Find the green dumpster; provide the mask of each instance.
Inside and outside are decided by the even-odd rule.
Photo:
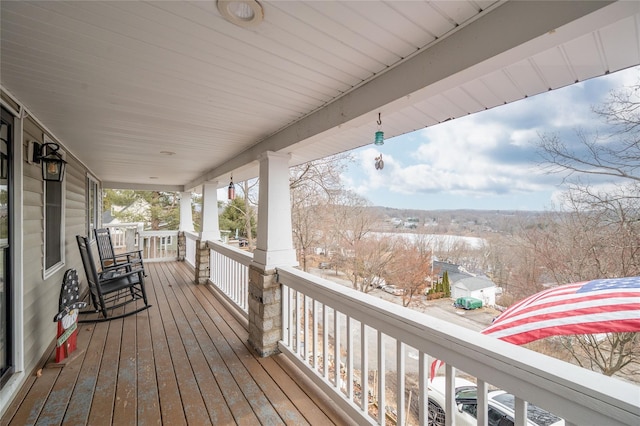
[[[482,300],[472,297],[466,296],[457,298],[454,304],[457,307],[463,308],[467,310],[471,310],[479,308],[483,306]]]

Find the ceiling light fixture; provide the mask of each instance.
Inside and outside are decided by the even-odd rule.
[[[264,17],[263,9],[260,3],[256,0],[217,0],[217,7],[222,16],[228,21],[241,27],[252,27],[261,23]]]

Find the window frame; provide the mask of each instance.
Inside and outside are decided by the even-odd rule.
[[[96,229],[100,226],[101,216],[101,211],[102,199],[99,182],[93,175],[87,173],[86,178],[86,233],[89,241],[93,241],[95,238],[94,229]],[[93,207],[93,218],[91,213]],[[93,228],[92,225],[92,220],[93,222]]]

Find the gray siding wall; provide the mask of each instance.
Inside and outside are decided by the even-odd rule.
[[[44,257],[44,186],[41,175],[41,166],[24,162],[24,181],[23,186],[24,196],[23,227],[24,249],[24,336],[25,370],[28,374],[37,367],[37,363],[51,346],[56,336],[56,325],[53,321],[53,317],[58,311],[59,294],[64,273],[69,268],[77,269],[83,286],[85,284],[84,273],[77,246],[75,235],[86,235],[86,169],[67,151],[66,156],[67,166],[64,179],[65,219],[64,243],[65,247],[65,265],[48,279],[43,280]],[[24,124],[24,151],[26,156],[29,141],[43,142],[43,131],[36,122],[26,117]]]

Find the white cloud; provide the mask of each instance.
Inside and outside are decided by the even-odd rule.
[[[546,175],[536,167],[538,159],[533,142],[538,141],[542,134],[559,133],[573,135],[577,129],[588,129],[598,123],[591,111],[592,106],[601,103],[611,88],[638,83],[638,69],[625,73],[617,73],[615,78],[608,76],[606,82],[593,80],[543,94],[515,103],[461,118],[389,140],[379,149],[373,145],[354,151],[356,163],[345,178],[347,186],[366,197],[376,194],[378,199],[386,199],[379,194],[389,194],[388,199],[394,194],[414,195],[421,194],[443,194],[474,198],[546,192],[553,195],[546,202],[557,204],[560,200],[559,177]],[[375,170],[375,156],[383,154],[384,170]]]

